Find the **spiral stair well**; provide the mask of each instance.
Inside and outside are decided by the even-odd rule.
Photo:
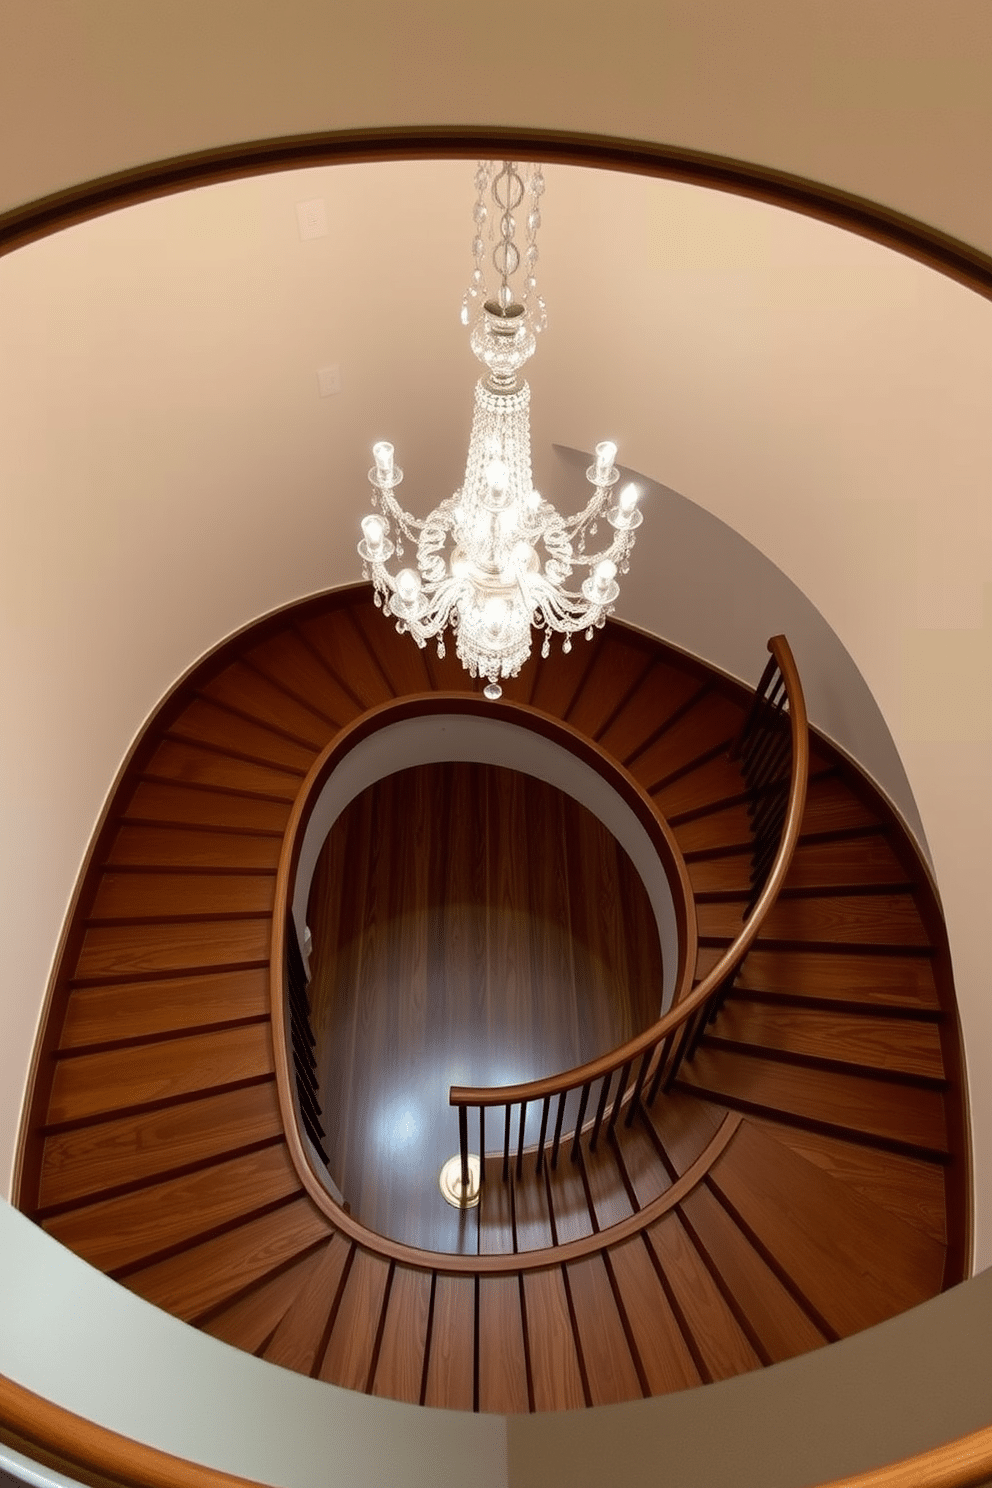
[[[344,750],[400,711],[481,706],[459,668],[400,638],[360,588],[308,600],[247,629],[200,664],[162,705],[143,733],[109,805],[80,884],[39,1049],[23,1136],[19,1206],[63,1244],[143,1298],[244,1351],[337,1385],[414,1403],[499,1413],[565,1409],[640,1398],[726,1378],[825,1345],[914,1306],[963,1278],[968,1227],[968,1178],[958,1032],[943,924],[929,878],[904,830],[868,780],[805,725],[801,689],[788,648],[779,644],[756,694],[660,642],[612,621],[595,643],[529,666],[507,690],[506,706],[536,729],[560,729],[626,779],[674,853],[688,889],[681,982],[672,1009],[657,1023],[583,1067],[519,1088],[451,1091],[451,1150],[483,1151],[482,1202],[467,1221],[458,1253],[424,1250],[366,1228],[326,1176],[327,1099],[316,1078],[305,976],[288,909],[307,805]]]

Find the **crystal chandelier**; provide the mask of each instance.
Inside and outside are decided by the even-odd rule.
[[[563,634],[563,651],[570,651],[572,633],[584,629],[588,640],[611,613],[641,518],[636,487],[617,489],[616,444],[600,442],[587,475],[594,492],[581,512],[565,518],[533,488],[529,417],[530,389],[517,375],[535,350],[536,336],[545,324],[544,301],[536,294],[537,236],[544,183],[539,166],[525,180],[515,162],[479,162],[476,174],[474,272],[462,306],[463,325],[474,321],[469,344],[488,372],[477,383],[464,485],[421,521],[402,509],[394,494],[402,478],[389,442],[373,446],[372,505],[379,509],[364,518],[358,551],[375,588],[375,603],[423,648],[429,638],[438,637],[438,656],[445,655],[443,631],[451,626],[457,655],[472,677],[486,677],[485,696],[500,697],[499,678],[516,677],[531,651],[533,629],[544,630],[542,656],[548,656],[552,631]],[[394,554],[401,560],[404,542],[416,547],[416,565],[391,573],[386,565]],[[587,538],[596,536],[600,520],[608,525],[610,542],[596,553],[586,553]],[[518,213],[525,224],[523,253],[518,245]],[[518,273],[522,282],[518,299],[514,285]]]

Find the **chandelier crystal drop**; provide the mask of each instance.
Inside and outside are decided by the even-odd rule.
[[[395,464],[393,446],[383,441],[373,446],[372,513],[364,518],[358,550],[378,603],[421,648],[436,636],[439,657],[445,654],[443,632],[450,625],[458,658],[473,678],[486,677],[485,696],[495,699],[502,695],[498,680],[516,676],[531,652],[533,629],[544,631],[542,655],[548,656],[552,632],[562,633],[566,653],[574,632],[584,630],[589,640],[612,611],[642,517],[635,486],[619,488],[615,443],[599,443],[587,475],[594,491],[580,513],[565,518],[533,488],[528,388],[518,375],[532,354],[546,318],[536,279],[543,176],[536,166],[525,179],[515,162],[478,162],[472,250],[476,264],[462,304],[462,324],[471,325],[470,345],[486,372],[477,385],[464,484],[421,521],[402,508],[395,495],[403,473]],[[404,541],[416,549],[416,565],[390,572],[389,559],[402,558]],[[600,520],[607,525],[609,541],[599,552],[586,553],[587,538],[596,536]]]

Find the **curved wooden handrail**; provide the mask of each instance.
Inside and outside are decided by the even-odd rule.
[[[648,1029],[609,1052],[572,1069],[547,1078],[501,1087],[450,1087],[449,1104],[458,1108],[462,1126],[467,1109],[536,1105],[590,1086],[648,1057],[681,1030],[692,1016],[701,1010],[737,970],[760,933],[766,916],[776,899],[787,874],[799,836],[805,804],[809,764],[808,723],[805,700],[795,661],[785,636],[771,637],[767,647],[781,674],[789,704],[792,755],[787,809],[778,849],[766,881],[743,928],[712,969],[688,995],[678,998],[668,1012]],[[643,1070],[638,1080],[637,1094],[643,1084]],[[625,1091],[619,1091],[616,1099],[623,1099]]]
[[[340,731],[316,760],[299,791],[286,827],[276,880],[270,956],[270,994],[277,1088],[287,1148],[304,1190],[334,1227],[354,1242],[388,1259],[414,1268],[453,1273],[486,1274],[536,1269],[549,1265],[546,1251],[471,1256],[429,1251],[381,1236],[362,1225],[332,1196],[301,1138],[296,1118],[287,1027],[285,973],[286,929],[305,828],[319,793],[341,760],[356,746],[388,724],[431,713],[474,715],[522,724],[569,749],[608,780],[636,814],[658,852],[671,886],[680,945],[676,997],[690,980],[696,952],[695,914],[688,872],[673,835],[640,785],[601,748],[576,729],[525,704],[483,702],[471,693],[416,693],[371,709]],[[553,1265],[564,1258],[577,1258],[614,1242],[663,1212],[675,1185],[624,1225],[591,1234],[555,1250]],[[734,1122],[722,1126],[679,1183],[678,1194],[701,1179],[738,1127]]]

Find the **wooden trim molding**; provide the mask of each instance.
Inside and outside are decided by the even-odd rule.
[[[75,224],[136,203],[203,186],[254,175],[325,165],[447,158],[475,158],[512,149],[515,156],[650,176],[698,185],[765,202],[846,229],[924,264],[992,300],[992,257],[924,223],[876,203],[819,182],[749,162],[655,142],[564,131],[470,125],[452,125],[323,132],[233,144],[153,162],[78,185],[0,214],[0,255]]]

